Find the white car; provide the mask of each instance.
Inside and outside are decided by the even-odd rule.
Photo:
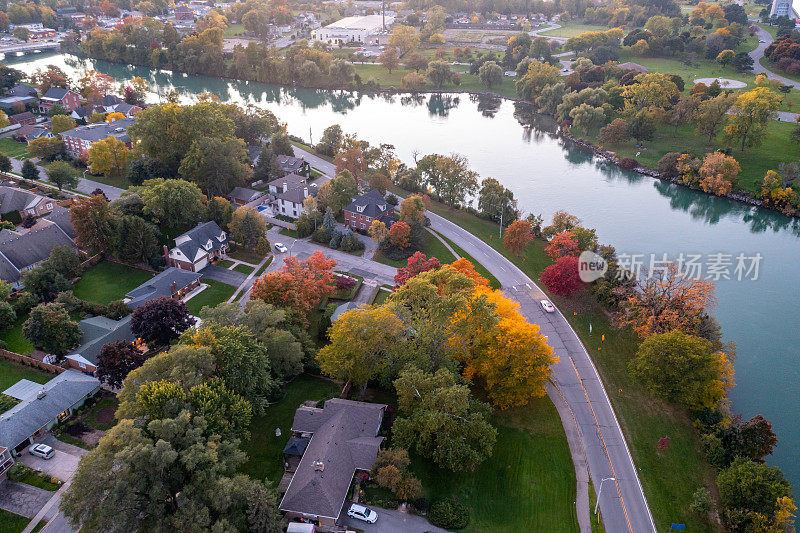
[[[29,454],[45,459],[51,459],[54,455],[54,450],[49,446],[42,444],[35,444],[29,447]]]
[[[541,299],[540,304],[544,311],[548,313],[553,313],[555,312],[555,308],[552,303],[548,300],[542,300]]]
[[[765,40],[760,40],[757,42],[761,43],[765,43]]]
[[[374,524],[377,520],[378,516],[376,512],[364,506],[356,504],[352,504],[347,513],[349,517],[366,522]]]
[[[274,248],[277,252],[281,253],[285,253],[288,252],[288,249],[284,244],[280,243],[276,243],[274,244]]]

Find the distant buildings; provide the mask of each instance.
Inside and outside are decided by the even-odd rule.
[[[329,44],[342,44],[350,42],[368,43],[372,37],[381,32],[384,28],[384,15],[368,15],[364,16],[359,16],[347,17],[323,27],[312,31],[312,39]],[[385,24],[387,27],[394,22],[394,15],[387,13],[385,17]]]
[[[798,14],[793,7],[793,0],[773,0],[770,11],[770,16],[796,18]]]
[[[61,133],[62,140],[64,141],[67,153],[71,156],[77,158],[81,157],[87,153],[92,144],[98,141],[110,137],[114,137],[130,146],[131,140],[127,132],[128,127],[135,121],[131,118],[125,118],[110,122],[84,125]]]

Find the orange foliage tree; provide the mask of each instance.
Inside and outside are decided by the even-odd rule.
[[[344,170],[348,170],[360,185],[364,182],[367,166],[362,149],[355,146],[337,154],[334,160],[336,168],[336,175],[338,175]]]
[[[638,287],[621,304],[621,311],[616,315],[620,327],[629,326],[642,338],[675,330],[680,330],[688,334],[695,334],[707,312],[714,302],[714,284],[708,280],[688,278],[682,274],[673,262],[664,269],[656,271],[652,277],[640,279],[637,283]]]
[[[503,236],[503,244],[506,250],[518,256],[522,251],[534,237],[531,224],[525,220],[516,220],[507,227]]]
[[[335,260],[327,258],[319,251],[317,251],[305,261],[300,261],[295,257],[288,257],[284,259],[284,265],[280,271],[266,273],[254,282],[251,297],[255,299],[260,299],[276,306],[287,308],[294,312],[303,323],[308,324],[308,318],[312,310],[318,306],[323,298],[333,291],[331,270],[337,264]]]
[[[461,258],[450,264],[451,266],[475,282],[476,285],[481,286],[489,286],[489,281],[478,273],[475,269],[474,265],[468,260],[463,258]]]
[[[718,151],[705,154],[702,164],[698,170],[699,180],[699,187],[705,192],[720,195],[728,194],[733,188],[736,182],[736,178],[741,170],[739,163],[732,157],[726,155]]]
[[[548,255],[555,260],[567,255],[576,256],[580,254],[580,249],[574,234],[569,231],[562,231],[553,236],[545,250]]]
[[[408,247],[410,243],[410,226],[404,222],[400,221],[392,225],[389,231],[389,238],[391,243],[395,246],[402,249]]]

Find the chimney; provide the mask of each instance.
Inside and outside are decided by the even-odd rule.
[[[283,191],[285,194],[288,190],[288,185],[286,181],[284,181],[283,184]]]
[[[169,267],[169,250],[167,246],[165,244],[163,247],[163,253],[165,260],[166,263]]]
[[[308,196],[308,187],[304,187],[304,191],[303,189],[304,194],[304,198],[307,198]]]

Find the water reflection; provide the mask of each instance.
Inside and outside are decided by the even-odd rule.
[[[447,117],[452,109],[457,108],[460,102],[460,98],[461,97],[449,94],[430,94],[427,105],[430,116]]]

